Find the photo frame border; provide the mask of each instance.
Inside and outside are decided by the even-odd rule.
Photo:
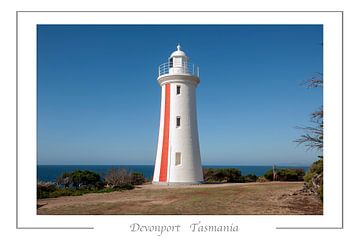
[[[239,13],[243,12],[266,13],[268,12],[273,13],[281,13],[298,12],[313,13],[330,12],[337,13],[341,14],[341,42],[342,46],[341,51],[341,116],[342,123],[341,128],[341,174],[341,226],[337,227],[277,227],[274,229],[344,229],[344,149],[344,88],[344,11],[24,11],[18,10],[20,11],[16,11],[16,229],[92,229],[96,228],[92,226],[86,227],[20,227],[18,221],[19,223],[18,208],[18,190],[19,186],[18,173],[18,153],[19,149],[18,144],[18,79],[18,57],[19,53],[18,48],[18,20],[19,14],[32,12],[35,13],[67,12],[70,13],[82,13],[87,12],[94,13],[98,12],[107,13],[113,12],[120,13],[170,13],[174,12],[179,13]]]

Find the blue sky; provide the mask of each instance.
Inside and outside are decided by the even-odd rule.
[[[206,165],[308,165],[317,159],[318,151],[309,151],[293,142],[302,132],[294,127],[309,125],[309,114],[322,105],[322,89],[306,89],[300,84],[323,70],[323,29],[321,25],[144,25],[39,25],[37,33],[37,80],[38,164],[153,164],[155,159],[160,115],[160,88],[156,80],[158,64],[164,63],[179,42],[193,63],[200,66],[201,82],[197,89],[198,121],[202,163]]]

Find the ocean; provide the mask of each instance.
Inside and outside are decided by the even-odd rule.
[[[77,170],[88,170],[93,171],[99,173],[103,178],[109,170],[113,168],[124,168],[130,172],[139,172],[143,174],[146,179],[151,180],[153,175],[154,165],[37,165],[37,180],[45,182],[55,182],[57,178],[66,172],[71,172]],[[247,166],[219,165],[205,165],[204,168],[237,168],[241,171],[241,175],[254,174],[258,176],[262,176],[265,172],[272,168],[272,166]],[[302,166],[275,166],[278,168],[300,168],[306,171],[310,167]]]

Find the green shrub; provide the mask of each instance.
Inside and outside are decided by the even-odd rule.
[[[323,182],[321,182],[321,184],[317,191],[318,194],[322,202],[323,200]]]
[[[45,198],[54,198],[64,196],[80,196],[89,193],[107,193],[117,191],[127,190],[131,190],[134,189],[134,185],[130,184],[124,184],[124,185],[111,188],[104,188],[98,189],[94,187],[95,188],[55,188],[54,190],[48,191],[44,191],[38,190],[38,199]]]
[[[309,169],[306,173],[304,177],[304,179],[306,183],[306,185],[309,190],[310,191],[315,193],[319,196],[322,201],[323,199],[323,159],[322,159],[315,162],[311,165]]]
[[[81,170],[77,170],[69,173],[65,173],[58,178],[57,181],[58,184],[63,186],[66,188],[71,187],[71,186],[76,188],[83,187],[87,188],[86,187],[90,188],[91,187],[95,187],[100,188],[104,186],[104,183],[103,183],[99,174],[95,172],[87,170],[83,171]]]
[[[301,181],[305,180],[303,178],[305,174],[304,170],[302,169],[292,169],[286,168],[288,169],[280,169],[277,173],[278,177],[280,181]]]
[[[78,190],[67,188],[58,188],[57,190],[49,194],[49,198],[54,198],[64,196],[78,196],[84,194],[79,192],[81,191],[79,190]]]
[[[125,184],[124,184],[120,186],[115,186],[113,189],[116,191],[127,190],[131,190],[135,188],[136,187],[132,184],[127,183]]]
[[[122,182],[121,184],[111,187],[105,188],[105,182],[101,181],[100,175],[94,172],[86,170],[84,171],[79,170],[69,173],[65,173],[57,179],[57,184],[51,183],[38,182],[37,187],[37,199],[46,198],[54,198],[64,196],[79,196],[88,193],[105,193],[109,192],[134,189],[134,185],[129,182]],[[137,173],[134,177],[134,181],[138,183],[142,182],[142,174]]]
[[[48,182],[38,182],[37,185],[37,198],[45,198],[49,197],[49,195],[57,189],[56,185],[54,183]]]
[[[82,171],[83,170],[78,170],[71,173],[71,180],[73,184],[75,187],[79,187],[82,185],[94,185],[99,182],[100,182],[100,175],[97,173],[88,170]]]
[[[206,182],[217,182],[226,183],[224,182],[231,183],[235,183],[240,182],[244,179],[242,179],[240,170],[235,168],[205,168],[204,170],[203,168],[204,180]]]
[[[131,176],[131,184],[136,185],[141,185],[146,182],[144,175],[142,173],[136,172],[132,172],[130,178]]]
[[[305,173],[303,169],[289,168],[285,168],[281,169],[277,169],[276,173],[277,175],[277,180],[280,181],[303,181]],[[263,176],[265,176],[263,177],[270,181],[273,181],[273,169],[269,169]]]
[[[270,169],[264,173],[263,177],[268,180],[271,181],[273,181],[273,171],[274,170]]]
[[[255,174],[250,174],[243,176],[243,182],[246,183],[252,182],[256,182],[258,178]]]
[[[103,188],[95,191],[94,193],[107,193],[117,191],[113,189],[115,188],[111,188],[109,187],[107,188]]]
[[[261,176],[257,178],[256,182],[260,182],[261,183],[270,181],[263,176]]]
[[[323,161],[322,159],[315,162],[311,165],[309,169],[306,173],[304,177],[304,180],[307,182],[311,181],[311,179],[314,175],[319,174],[323,174]]]

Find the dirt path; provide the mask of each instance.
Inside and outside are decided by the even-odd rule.
[[[303,182],[277,182],[275,183],[252,183],[230,184],[180,185],[174,186],[152,185],[142,185],[133,190],[127,191],[98,194],[88,194],[81,196],[64,197],[38,200],[38,205],[44,205],[38,208],[38,214],[53,214],[66,215],[89,214],[97,215],[106,214],[149,214],[153,215],[174,214],[201,215],[214,215],[231,214],[238,215],[261,214],[269,215],[282,214],[323,214],[322,203],[315,197],[299,191],[303,187]]]

